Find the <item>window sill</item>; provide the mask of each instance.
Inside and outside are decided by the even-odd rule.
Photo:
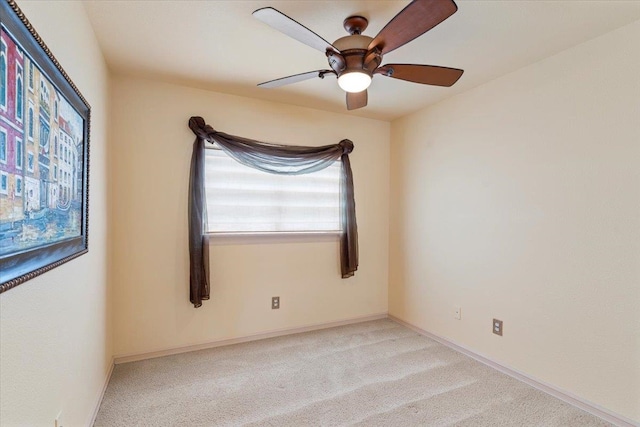
[[[324,242],[331,241],[339,241],[341,231],[330,231],[328,232],[267,232],[207,233],[205,236],[209,245],[227,245],[250,244],[296,243]]]

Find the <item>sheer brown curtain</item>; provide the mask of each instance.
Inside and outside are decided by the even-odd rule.
[[[340,159],[341,163],[340,194],[341,235],[340,240],[341,271],[343,279],[353,276],[358,267],[358,244],[353,181],[349,157],[354,147],[352,141],[345,139],[338,144],[316,147],[294,146],[262,142],[219,132],[207,125],[202,117],[190,117],[189,126],[196,136],[192,153],[189,193],[189,231],[190,267],[190,298],[195,307],[202,306],[202,300],[209,299],[208,255],[206,237],[206,205],[204,185],[204,162],[206,142],[215,143],[231,157],[244,165],[270,173],[292,175],[309,173],[324,169]]]

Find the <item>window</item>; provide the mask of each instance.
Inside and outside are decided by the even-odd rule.
[[[50,127],[47,121],[44,120],[41,115],[40,120],[40,128],[39,137],[40,145],[45,153],[48,155],[50,148],[49,140],[50,132]]]
[[[16,63],[16,119],[22,122],[23,114],[23,84],[22,75],[23,71],[21,66]]]
[[[34,154],[30,152],[28,152],[28,157],[27,155],[28,163],[27,165],[28,171],[33,172],[34,170]]]
[[[28,136],[30,140],[33,140],[34,136],[34,110],[30,104],[28,112]]]
[[[34,86],[34,71],[33,64],[30,60],[29,63],[29,78],[28,80],[29,84],[29,88],[31,92],[33,92]]]
[[[8,174],[4,172],[0,171],[0,194],[8,194]]]
[[[56,165],[54,165],[54,175],[53,173],[54,180],[57,180],[58,178],[58,166]]]
[[[54,137],[54,156],[57,157],[58,155],[58,139],[57,135],[55,136]]]
[[[7,85],[8,81],[7,66],[7,46],[4,41],[0,41],[0,106],[6,109],[7,99]]]
[[[265,172],[242,165],[230,157],[220,149],[206,149],[205,162],[208,232],[334,232],[340,230],[339,200],[340,172],[340,162],[320,171],[309,174],[297,175],[278,175]]]
[[[7,162],[7,134],[5,130],[1,128],[0,129],[0,162],[5,163]]]
[[[48,83],[43,80],[41,76],[40,83],[40,104],[42,108],[43,108],[49,113],[50,109],[49,105],[50,99],[50,94],[49,87]]]
[[[20,138],[16,138],[16,156],[15,160],[16,168],[18,169],[22,169],[23,163],[23,142]]]
[[[23,191],[22,184],[22,178],[17,176],[16,178],[15,195],[17,196],[21,196]]]

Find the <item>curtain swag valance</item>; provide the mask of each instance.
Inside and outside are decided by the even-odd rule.
[[[190,117],[189,126],[196,136],[193,146],[190,175],[188,212],[189,218],[190,284],[190,299],[195,307],[200,307],[203,300],[210,299],[208,246],[206,240],[206,207],[204,174],[206,142],[216,144],[231,157],[240,163],[252,168],[275,174],[295,175],[315,172],[328,167],[336,161],[341,159],[340,196],[340,219],[341,225],[340,246],[341,272],[343,279],[353,276],[358,267],[358,245],[353,180],[349,157],[354,147],[350,140],[345,139],[336,144],[317,147],[294,146],[261,142],[220,132],[207,125],[202,117]]]

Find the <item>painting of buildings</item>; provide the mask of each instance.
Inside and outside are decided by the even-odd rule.
[[[82,231],[83,129],[83,119],[60,93],[19,44],[2,27],[0,49],[0,256],[49,245],[80,235]]]

